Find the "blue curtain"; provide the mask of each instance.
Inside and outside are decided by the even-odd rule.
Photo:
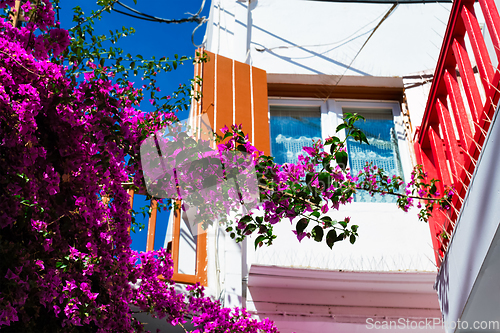
[[[357,112],[364,116],[366,120],[355,123],[355,126],[362,130],[367,137],[369,144],[356,142],[351,137],[347,141],[347,146],[349,157],[349,162],[352,175],[357,175],[366,165],[366,163],[372,163],[383,170],[390,176],[394,175],[403,177],[398,145],[391,109],[385,112],[380,111],[376,113],[370,112],[365,113]],[[379,194],[375,194],[372,198],[366,191],[358,191],[354,200],[357,202],[396,202],[397,197],[389,195],[383,196]]]
[[[271,106],[270,113],[270,125],[271,147],[272,155],[275,159],[275,162],[279,164],[290,163],[298,163],[298,156],[306,154],[301,148],[307,146],[312,147],[314,141],[321,139],[321,113],[319,107],[295,107]]]

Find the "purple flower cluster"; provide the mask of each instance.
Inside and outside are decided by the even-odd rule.
[[[324,145],[319,141],[313,143],[312,147],[303,147],[304,155],[299,155],[298,162],[293,164],[276,165],[269,156],[259,155],[255,156],[259,179],[259,190],[262,203],[263,216],[258,216],[252,212],[236,221],[236,229],[230,224],[226,229],[238,242],[254,231],[257,235],[255,245],[271,244],[275,236],[272,231],[273,225],[287,218],[296,228],[292,231],[300,242],[306,237],[319,241],[325,239],[330,248],[335,242],[348,238],[352,244],[358,235],[356,225],[347,226],[350,222],[349,216],[340,221],[333,220],[328,214],[331,209],[338,210],[340,206],[353,202],[353,194],[360,190],[365,190],[371,194],[392,195],[397,196],[397,206],[406,212],[417,202],[418,208],[422,208],[419,215],[421,220],[427,221],[435,203],[443,209],[449,209],[449,203],[453,194],[452,189],[445,189],[445,194],[442,198],[436,188],[437,180],[431,180],[430,184],[426,184],[426,177],[421,166],[416,166],[412,174],[412,180],[406,186],[402,178],[395,176],[389,177],[383,170],[372,164],[368,164],[354,176],[346,166],[348,158],[345,142],[336,137],[331,137],[326,140]],[[226,126],[223,130],[224,138],[230,138],[227,142],[219,144],[219,151],[246,150],[247,138],[242,136],[240,127],[232,126],[230,131]],[[346,121],[343,127],[348,129],[353,125]],[[423,209],[419,199],[425,200]],[[329,153],[324,150],[330,145]]]
[[[222,309],[219,303],[203,296],[186,296],[175,291],[172,279],[173,262],[165,250],[138,254],[130,249],[131,240],[129,230],[131,222],[129,196],[122,184],[131,182],[139,187],[143,184],[141,165],[138,161],[140,142],[148,136],[176,120],[175,114],[158,112],[145,114],[136,109],[138,92],[131,83],[118,84],[111,81],[113,75],[89,62],[87,67],[96,70],[75,81],[66,74],[66,68],[48,60],[61,55],[69,43],[68,32],[55,26],[52,7],[49,1],[33,3],[28,2],[23,5],[24,11],[35,10],[34,19],[21,28],[13,28],[9,21],[0,18],[0,188],[0,317],[0,329],[8,331],[37,332],[41,330],[51,332],[77,331],[83,325],[83,331],[110,332],[142,331],[142,325],[132,318],[131,304],[160,317],[165,317],[174,324],[186,321],[194,312],[198,317],[211,310],[209,320],[199,320],[200,331],[220,331],[228,327],[244,327],[249,332],[276,332],[270,321],[257,322],[245,314]],[[13,6],[14,1],[1,1],[0,7]]]

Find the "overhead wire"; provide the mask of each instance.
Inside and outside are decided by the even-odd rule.
[[[351,67],[354,62],[363,49],[374,34],[382,24],[393,12],[397,7],[399,5],[396,3],[397,4],[393,4],[372,31],[361,47],[357,52],[344,71],[333,87],[330,89],[332,89],[329,95],[326,99],[328,99],[331,94],[336,87],[338,86],[340,82],[347,72]]]
[[[197,27],[195,27],[192,33],[191,38],[192,44],[196,47],[201,46],[194,43],[194,34],[202,25],[209,20],[204,16],[200,16],[200,15],[204,8],[206,0],[203,0],[199,10],[195,14],[189,13],[191,16],[187,18],[177,19],[167,19],[159,17],[144,13],[129,6],[125,4],[120,1],[116,1],[111,7],[112,10],[123,15],[147,21],[154,22],[172,24],[179,24],[183,23],[194,22],[198,23]],[[119,5],[124,8],[124,10],[116,9],[113,5],[115,4]]]
[[[366,31],[361,34],[356,35],[361,31],[373,23],[379,20],[382,16],[382,15],[369,22],[355,31],[350,35],[338,41],[320,44],[308,45],[287,45],[277,46],[269,48],[263,47],[265,48],[254,48],[259,52],[267,51],[271,51],[275,49],[284,49],[299,48],[303,48],[308,47],[306,48],[319,47],[328,46],[340,44],[345,42],[349,42],[356,39],[361,37],[373,31],[375,28]]]
[[[361,47],[357,52],[349,64],[345,69],[343,73],[340,77],[338,81],[336,82],[335,86],[337,86],[345,75],[348,70],[349,70],[356,59],[368,42],[377,30],[387,18],[391,15],[393,11],[397,8],[398,4],[395,4],[391,6],[391,7],[388,11],[373,30],[372,31]]]
[[[199,16],[200,11],[195,14],[191,14],[191,16],[187,18],[179,19],[167,19],[158,17],[141,12],[119,1],[115,3],[136,14],[126,13],[117,9],[113,7],[113,10],[122,14],[137,18],[146,20],[151,21],[155,21],[161,23],[176,23],[194,22],[201,23],[207,18]],[[201,10],[204,8],[205,0],[202,3]]]
[[[348,67],[345,69],[344,73],[339,80],[339,82],[352,65],[358,56],[371,38],[377,30],[382,24],[391,14],[397,7],[398,5],[397,3],[391,6],[391,7],[381,20],[373,30],[351,61]]]

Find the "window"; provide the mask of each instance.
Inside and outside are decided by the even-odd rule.
[[[146,200],[146,195],[138,194],[134,194],[131,203],[132,209],[137,213],[135,217],[137,226],[131,232],[132,243],[131,248],[137,251],[145,251],[158,250],[161,248],[168,248],[171,241],[167,235],[167,228],[169,224],[169,219],[170,211],[158,211],[156,208],[157,203],[154,199],[152,202]],[[151,211],[151,218],[146,210],[143,215],[141,208],[150,206],[149,207]]]
[[[182,218],[180,209],[175,211],[172,215],[170,211],[158,211],[156,200],[146,201],[146,195],[137,194],[133,191],[129,189],[131,207],[138,213],[140,208],[149,205],[151,210],[151,217],[147,213],[145,217],[140,213],[136,215],[136,222],[145,225],[143,229],[136,228],[135,232],[131,231],[132,245],[132,249],[139,251],[149,251],[164,248],[171,254],[174,262],[174,272],[173,277],[174,281],[181,283],[192,284],[199,282],[205,286],[207,282],[207,233],[201,229],[201,224],[190,228],[186,220]]]
[[[367,138],[369,145],[357,142],[350,137],[347,141],[347,145],[351,174],[356,175],[365,167],[367,163],[371,163],[379,168],[381,168],[390,176],[403,176],[402,168],[392,110],[383,108],[352,108],[344,107],[342,113],[358,113],[364,117],[366,121],[358,121],[355,125],[363,131]],[[358,191],[353,199],[357,202],[396,202],[397,198],[394,196],[383,196],[379,194],[372,196],[366,191]]]
[[[405,165],[408,173],[410,163],[399,103],[382,101],[364,101],[333,99],[325,100],[285,99],[269,99],[270,123],[271,153],[277,163],[296,163],[303,146],[312,146],[312,140],[323,139],[335,134],[336,127],[340,124],[345,113],[359,113],[367,120],[357,122],[356,126],[365,132],[370,145],[358,143],[351,139],[347,140],[347,147],[349,154],[349,166],[354,176],[363,169],[367,162],[382,168],[390,175],[396,175],[405,178]],[[397,199],[392,196],[376,195],[372,197],[365,191],[358,191],[354,198],[354,202],[393,202]],[[346,133],[337,133],[342,138]]]
[[[270,106],[270,126],[271,148],[272,154],[275,158],[276,163],[280,164],[289,163],[298,163],[298,156],[304,153],[302,148],[306,146],[312,147],[314,141],[321,140],[321,114],[320,107],[316,106],[278,106]]]

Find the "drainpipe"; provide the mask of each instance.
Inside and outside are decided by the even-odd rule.
[[[248,242],[248,238],[245,238],[242,242],[242,307],[246,309],[247,305],[247,299],[248,281],[249,275],[247,258],[248,260],[248,253],[247,248]],[[252,0],[247,0],[247,32],[246,41],[247,39],[246,47],[246,51],[245,64],[251,64],[250,48],[251,42],[252,17],[251,8],[251,4]],[[252,135],[254,135],[254,127],[252,123]],[[253,95],[252,97],[252,110],[253,108]]]
[[[252,22],[251,7],[251,1],[253,0],[248,0],[247,5],[247,32],[246,41],[247,39],[246,48],[246,53],[245,62],[246,64],[250,64],[250,55],[251,35],[251,26]]]
[[[241,271],[242,277],[242,308],[246,308],[247,298],[248,276],[247,254],[247,238],[245,238],[242,242],[241,244],[242,260],[241,259],[242,265],[242,273]]]

